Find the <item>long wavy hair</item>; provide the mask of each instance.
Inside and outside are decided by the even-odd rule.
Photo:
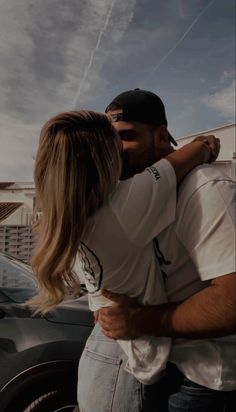
[[[121,159],[117,133],[106,115],[91,111],[72,111],[59,114],[48,121],[43,127],[40,135],[38,151],[36,157],[34,175],[36,194],[36,210],[40,208],[42,215],[35,227],[37,242],[32,259],[32,267],[38,281],[38,294],[27,303],[36,311],[44,313],[52,309],[67,296],[76,297],[79,292],[79,280],[73,269],[79,245],[84,232],[88,229],[89,218],[107,201],[110,194],[115,188],[121,172]]]

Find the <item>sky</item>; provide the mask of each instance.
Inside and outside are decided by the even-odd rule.
[[[166,108],[169,130],[174,137],[178,138],[235,122],[235,0],[39,0],[0,0],[0,181],[32,181],[34,161],[40,129],[48,118],[62,111],[74,109],[91,109],[103,112],[109,102],[120,92],[138,87],[155,92],[163,99]]]

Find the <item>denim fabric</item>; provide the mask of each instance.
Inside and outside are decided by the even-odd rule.
[[[153,385],[147,386],[145,387],[145,391],[155,404],[149,412],[162,412],[232,412],[236,410],[236,391],[229,392],[217,391],[204,387],[193,382],[188,379],[178,370],[174,364],[167,363],[166,376],[161,380]]]
[[[133,376],[124,370],[124,366],[127,360],[126,356],[116,342],[116,341],[105,337],[97,325],[88,340],[86,346],[79,363],[78,380],[78,401],[80,412],[139,412],[144,411],[142,403],[142,384],[136,380]]]
[[[170,395],[168,402],[169,412],[232,412],[236,410],[236,392],[224,392],[212,390],[199,385],[185,378],[184,378],[183,382],[177,392]]]
[[[232,412],[236,410],[236,392],[221,392],[206,388],[187,379],[177,368],[173,363],[167,363],[166,375],[159,381],[152,385],[143,385],[138,381],[129,373],[124,370],[127,358],[120,347],[115,341],[104,336],[101,331],[99,325],[96,325],[87,343],[79,364],[78,379],[78,402],[80,412]]]

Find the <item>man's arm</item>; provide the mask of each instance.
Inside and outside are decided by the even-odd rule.
[[[209,338],[224,336],[236,333],[236,274],[232,273],[212,280],[210,286],[190,297],[184,301],[176,303],[171,303],[155,306],[141,306],[133,299],[107,291],[103,292],[104,296],[116,302],[112,307],[104,308],[99,311],[99,321],[104,333],[109,337],[117,339],[128,339],[137,337],[145,334],[156,336],[163,336],[177,338],[188,338],[192,339]]]

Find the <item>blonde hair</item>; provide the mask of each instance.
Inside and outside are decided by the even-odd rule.
[[[106,115],[90,111],[73,111],[59,114],[51,119],[43,126],[40,136],[39,145],[36,157],[34,175],[37,207],[42,210],[42,217],[36,225],[37,243],[32,260],[33,270],[37,278],[39,290],[37,295],[30,300],[29,304],[35,311],[44,313],[53,308],[68,295],[75,297],[79,292],[79,281],[73,269],[78,248],[89,219],[107,200],[116,185],[120,175],[121,167],[121,160],[117,134]]]

